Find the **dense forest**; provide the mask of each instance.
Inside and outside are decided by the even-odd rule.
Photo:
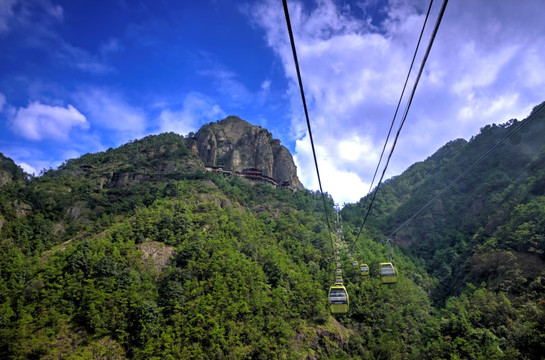
[[[540,359],[545,352],[545,116],[535,110],[529,119],[487,126],[469,141],[456,140],[382,185],[367,225],[356,239],[370,196],[344,207],[337,216],[332,198],[325,193],[327,212],[323,208],[322,194],[306,190],[294,191],[206,170],[202,162],[187,146],[187,138],[171,133],[147,137],[101,153],[84,155],[36,177],[28,176],[8,158],[0,157],[0,358],[13,359],[521,359]],[[343,280],[351,299],[348,314],[331,316],[327,295],[334,280],[335,263],[333,242],[338,240],[340,225],[353,258],[370,266],[370,276],[362,276],[342,251]],[[520,126],[502,145],[412,219],[413,215],[492,147]],[[379,263],[389,260],[388,238],[392,244],[393,262],[399,274],[396,284],[383,285],[378,276]]]

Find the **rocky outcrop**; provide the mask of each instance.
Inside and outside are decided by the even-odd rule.
[[[245,169],[251,168],[259,170],[262,175],[273,179],[280,184],[284,184],[296,189],[304,189],[297,176],[297,170],[292,157],[288,149],[281,145],[279,140],[273,139],[271,133],[261,127],[252,125],[237,117],[231,116],[221,121],[203,126],[191,140],[187,146],[195,151],[206,166],[221,166],[226,170],[241,172]]]
[[[16,199],[13,203],[16,215],[17,218],[21,218],[26,216],[30,214],[32,211],[32,207],[29,205],[23,202],[18,199]]]
[[[156,272],[160,272],[171,263],[171,259],[175,253],[175,249],[171,246],[167,246],[163,243],[155,241],[148,240],[147,242],[138,245],[139,250],[142,251],[142,258],[145,262],[145,266],[150,270],[155,270]]]
[[[12,180],[12,178],[11,174],[7,171],[0,169],[0,188],[4,185],[8,183]]]

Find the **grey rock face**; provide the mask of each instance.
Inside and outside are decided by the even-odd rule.
[[[197,149],[199,156],[206,166],[222,166],[226,170],[236,171],[240,172],[249,168],[257,169],[263,175],[273,179],[280,184],[284,183],[296,189],[304,189],[297,176],[297,170],[292,157],[288,149],[281,145],[279,140],[273,138],[271,133],[265,129],[251,124],[235,116],[231,116],[221,121],[203,126],[194,137],[195,144],[189,148]]]

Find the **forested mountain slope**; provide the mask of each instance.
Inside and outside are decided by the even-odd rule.
[[[193,140],[172,133],[147,137],[101,153],[84,155],[38,177],[28,177],[8,159],[3,162],[17,181],[7,181],[0,190],[0,359],[102,359],[106,358],[157,359],[328,359],[539,358],[543,352],[544,298],[536,276],[531,281],[534,290],[525,290],[515,298],[491,282],[479,285],[487,277],[482,273],[477,287],[460,285],[461,295],[433,307],[430,295],[437,296],[446,277],[432,266],[439,259],[414,245],[408,229],[396,239],[412,246],[393,246],[394,262],[399,271],[398,284],[382,285],[377,275],[379,263],[387,260],[389,251],[381,235],[394,226],[386,216],[404,216],[401,210],[412,193],[392,187],[382,201],[380,217],[355,241],[362,204],[343,210],[344,232],[350,252],[359,262],[369,264],[372,276],[364,277],[342,256],[344,282],[350,296],[350,307],[347,315],[331,317],[326,294],[333,281],[334,264],[332,243],[337,237],[332,198],[326,197],[330,234],[319,194],[304,190],[296,191],[252,181],[231,174],[208,172],[202,160],[187,146]],[[539,204],[530,208],[530,198],[544,197],[535,191],[542,158],[529,155],[532,160],[527,164],[526,191],[520,186],[505,195],[521,215],[501,224],[507,230],[540,209]],[[541,243],[513,252],[497,227],[478,226],[462,249],[490,247],[504,255],[541,257],[531,252]],[[438,164],[457,157],[449,148],[461,150],[468,145],[458,141],[443,148],[444,154],[435,160]],[[409,190],[428,180],[412,178],[405,187]],[[452,251],[458,251],[459,237],[452,238]],[[530,196],[526,202],[519,201],[524,193]],[[426,172],[431,176],[435,171],[431,165]],[[444,260],[449,267],[457,264]]]
[[[531,115],[524,121],[512,120],[502,125],[488,125],[469,141],[456,140],[449,143],[423,162],[414,164],[401,175],[387,181],[380,187],[369,221],[369,227],[385,238],[393,234],[391,241],[424,266],[434,281],[431,297],[436,306],[449,308],[455,303],[471,316],[476,302],[487,301],[484,295],[505,297],[504,302],[514,306],[517,310],[512,312],[487,308],[491,320],[495,317],[496,326],[500,326],[492,335],[502,337],[506,332],[522,334],[525,341],[534,341],[532,358],[541,358],[545,352],[544,332],[545,328],[545,120],[544,103],[535,107]],[[358,203],[345,207],[342,212],[344,220],[356,227],[360,226],[363,212],[369,207],[370,197],[365,197]],[[507,139],[461,179],[434,200],[439,193],[510,133]],[[407,225],[396,231],[408,219]],[[514,328],[513,321],[520,321]]]
[[[174,134],[161,134],[128,143],[122,147],[68,161],[56,170],[45,171],[41,176],[6,182],[1,189],[0,266],[0,358],[26,359],[31,358],[99,359],[108,358],[162,359],[261,358],[346,358],[407,356],[416,353],[423,329],[417,325],[427,318],[430,310],[425,291],[411,279],[417,276],[420,284],[430,284],[425,274],[402,279],[396,289],[383,287],[377,278],[364,279],[353,269],[348,268],[344,276],[352,301],[350,313],[335,319],[329,315],[327,296],[334,269],[331,237],[328,233],[320,195],[306,190],[296,191],[205,171],[203,162],[185,145],[188,139]],[[370,249],[356,244],[352,250],[356,257],[365,255],[370,264],[377,265],[386,250],[366,236]],[[329,219],[333,219],[333,201],[328,198]],[[406,268],[414,267],[406,257],[400,256]]]

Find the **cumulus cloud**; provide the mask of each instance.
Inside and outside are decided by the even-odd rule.
[[[145,111],[140,108],[129,104],[122,95],[110,89],[98,88],[88,88],[79,92],[75,96],[76,102],[88,115],[89,120],[92,125],[111,130],[120,143],[144,136],[147,124]]]
[[[18,135],[28,139],[37,141],[45,139],[60,140],[68,140],[71,129],[76,128],[87,129],[89,125],[84,115],[70,104],[66,107],[45,105],[38,102],[31,102],[27,107],[18,109],[11,124],[11,130]]]
[[[166,109],[162,110],[158,118],[159,126],[159,132],[173,132],[184,135],[190,132],[195,132],[198,128],[199,124],[218,120],[227,116],[218,105],[213,103],[209,98],[197,93],[191,93],[185,97],[181,110],[176,110]]]
[[[335,161],[339,160],[334,156],[330,156],[323,146],[317,145],[316,150],[318,155],[320,175],[324,191],[328,192],[334,196],[335,201],[341,204],[346,203],[353,202],[354,194],[365,194],[369,189],[370,184],[363,182],[359,176],[354,172],[338,166]],[[311,147],[309,139],[307,137],[296,141],[296,153],[293,158],[298,169],[298,175],[300,179],[308,188],[315,189],[319,189],[318,179],[316,173]],[[349,154],[344,151],[344,155],[349,157],[349,160],[357,160],[360,154]],[[351,144],[341,145],[342,151],[350,150]]]
[[[299,2],[290,2],[290,12],[315,143],[319,145],[318,161],[323,170],[323,187],[337,199],[346,191],[337,182],[338,177],[355,178],[351,201],[356,201],[368,191],[359,192],[358,185],[370,182],[396,106],[424,18],[427,5],[424,1],[390,1],[377,10],[376,6],[348,9],[331,0],[320,0],[312,8]],[[449,3],[409,114],[398,143],[387,176],[398,174],[415,162],[423,160],[448,141],[460,137],[469,138],[486,124],[503,122],[522,114],[545,98],[545,77],[538,75],[545,67],[545,59],[537,54],[545,54],[545,24],[538,14],[543,12],[543,3],[538,0],[528,0],[523,5],[511,2],[478,2],[464,0]],[[313,170],[313,161],[300,142],[306,135],[306,125],[282,8],[274,0],[254,5],[248,12],[253,22],[265,30],[266,41],[281,60],[290,83],[287,93],[291,100],[292,140],[296,142],[296,155],[300,169]],[[424,36],[423,47],[427,46],[433,24],[439,9],[436,4],[430,17],[430,25]],[[303,183],[314,190],[317,183],[300,173]],[[420,66],[423,50],[415,63]],[[328,183],[328,173],[335,174]]]

